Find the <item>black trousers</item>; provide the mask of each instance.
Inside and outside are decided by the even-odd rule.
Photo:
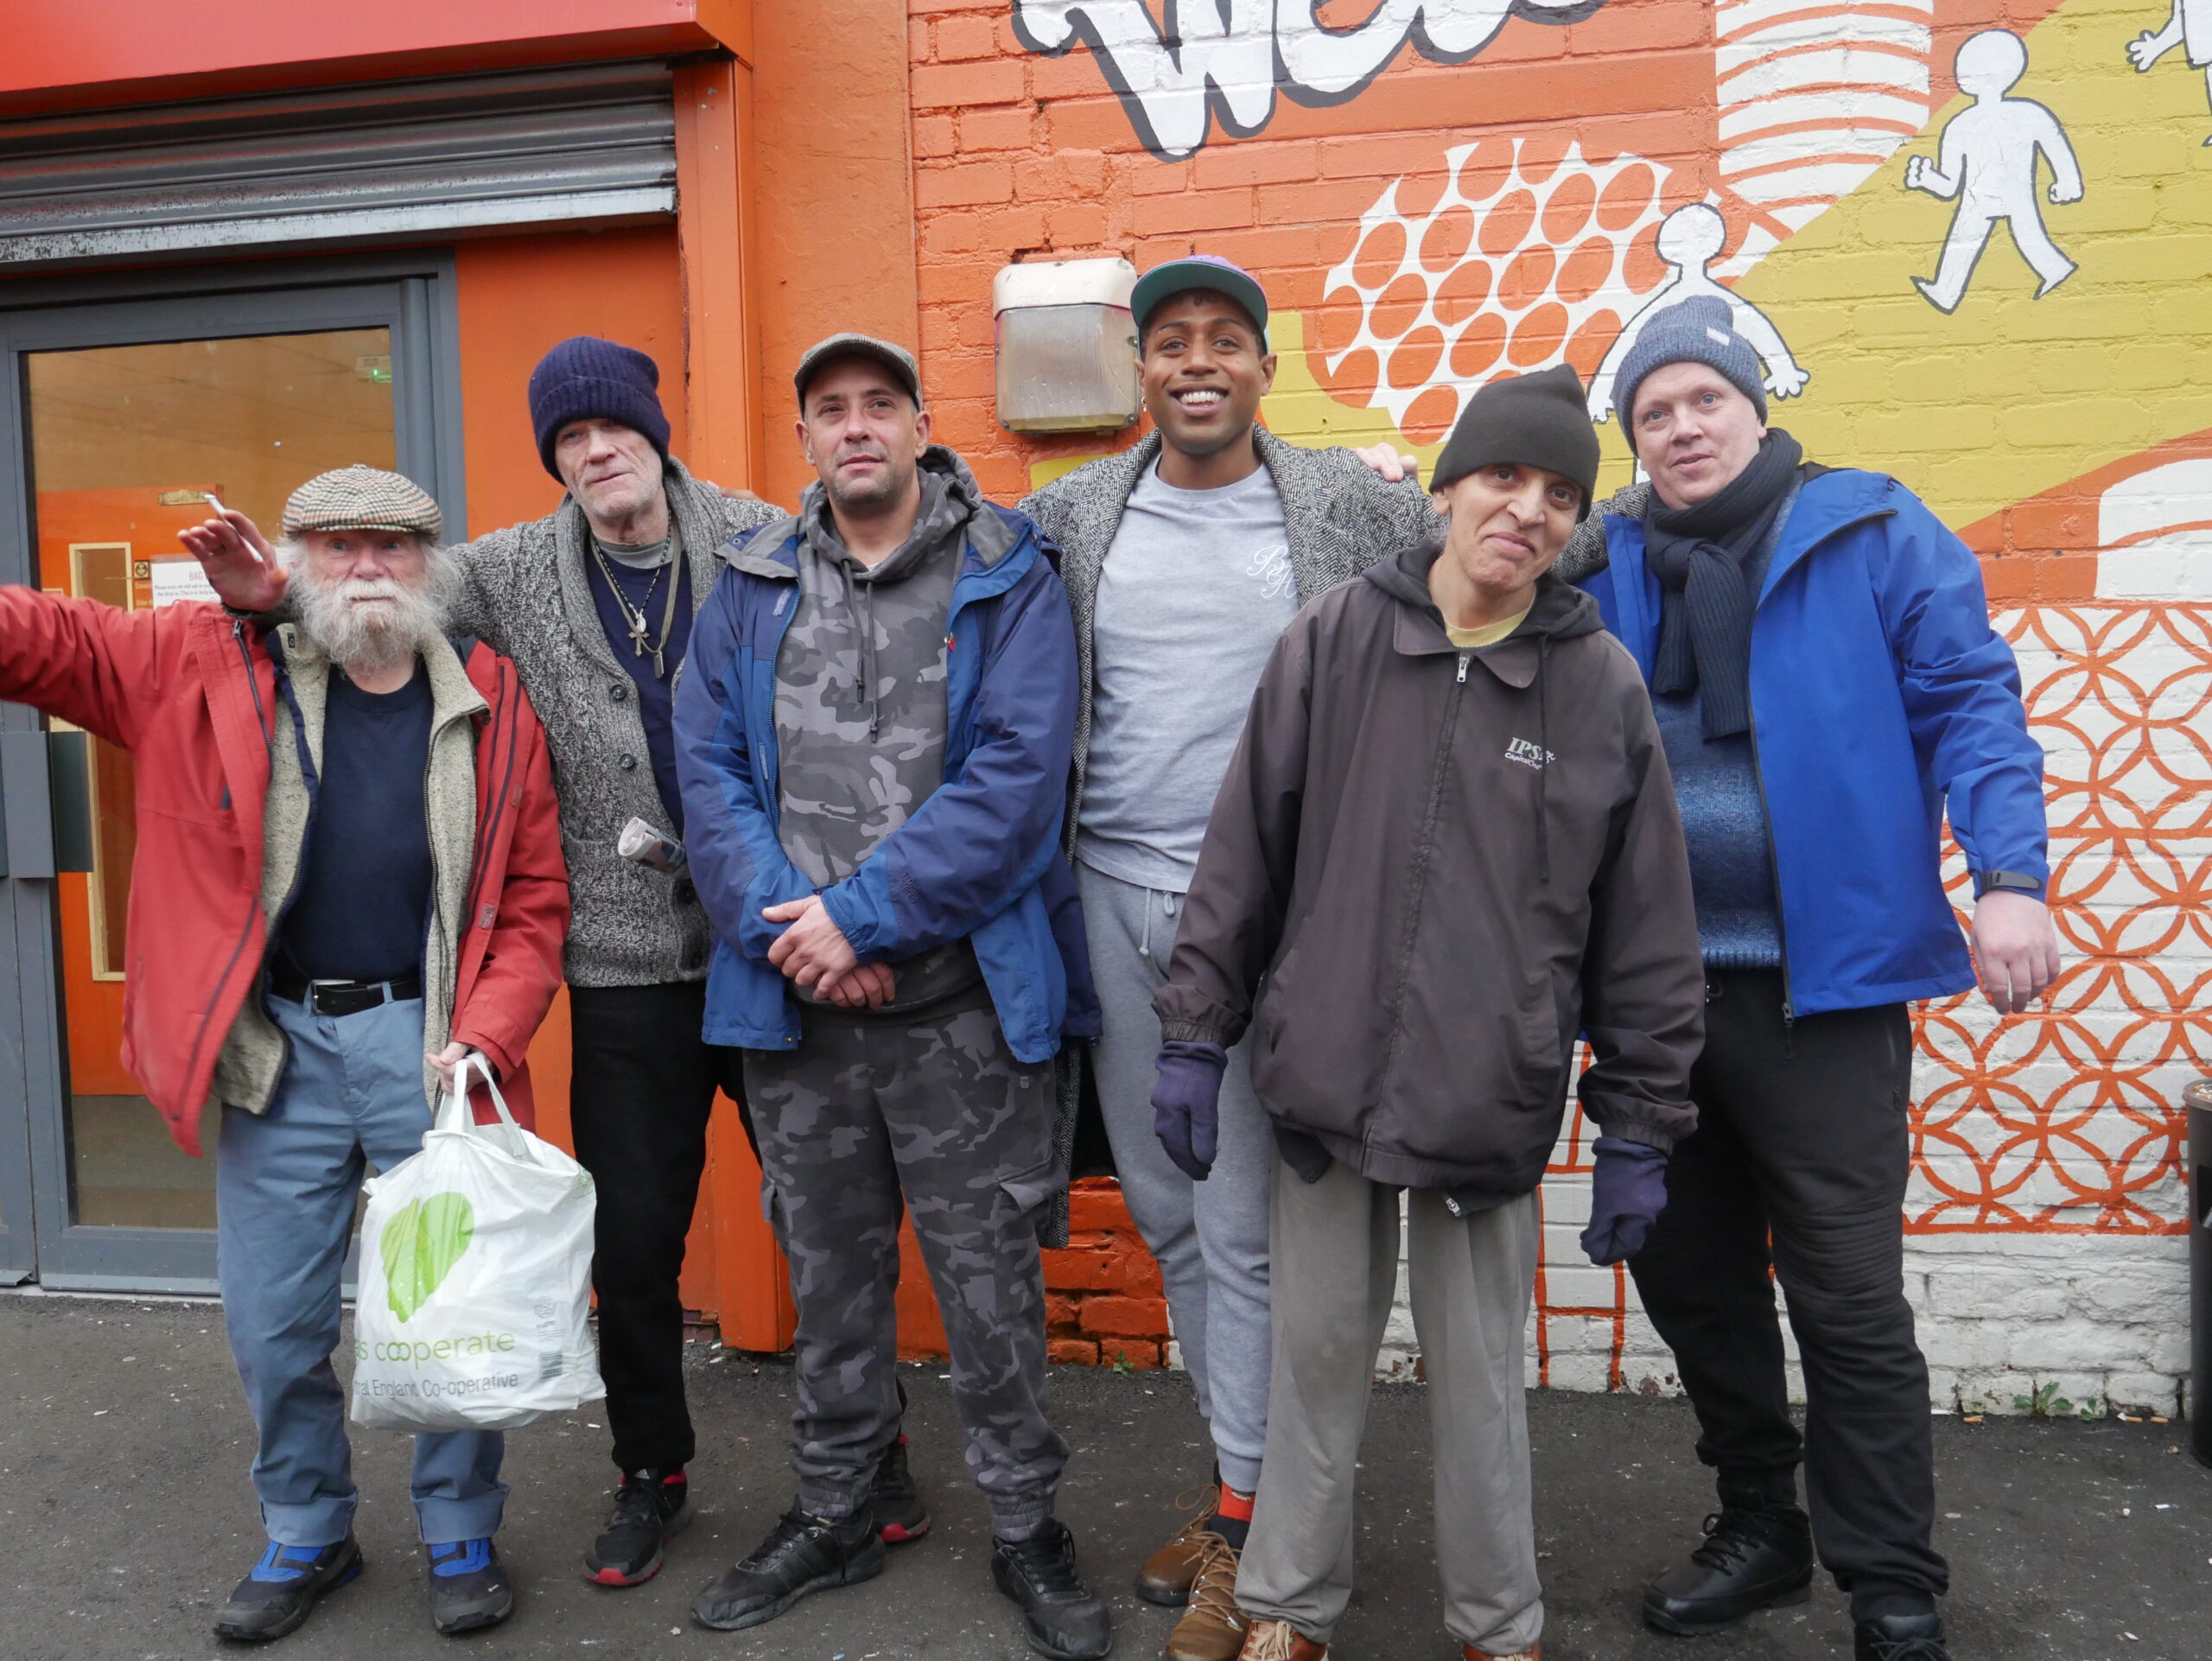
[[[1819,1556],[1863,1616],[1877,1601],[1942,1594],[1948,1569],[1931,1544],[1935,1503],[1929,1377],[1903,1288],[1902,1208],[1909,1168],[1910,1020],[1903,1004],[1783,1020],[1782,976],[1773,971],[1709,971],[1707,1044],[1691,1079],[1700,1124],[1674,1151],[1668,1172],[1669,1204],[1630,1268],[1647,1312],[1672,1352],[1700,1422],[1698,1458],[1717,1469],[1725,1504],[1795,1497],[1795,1467],[1805,1464],[1808,1505]],[[1783,1341],[1769,1273],[1780,1281],[1802,1365],[1808,1406],[1802,1439],[1788,1410]]]
[[[597,1193],[594,1283],[598,1297],[601,1358],[614,1461],[623,1470],[682,1468],[696,1452],[681,1371],[683,1310],[677,1284],[706,1156],[707,1128],[717,1087],[743,1106],[741,1051],[707,1044],[702,1038],[705,988],[701,981],[627,987],[571,989],[572,1040],[571,1123],[576,1157],[594,1179]]]

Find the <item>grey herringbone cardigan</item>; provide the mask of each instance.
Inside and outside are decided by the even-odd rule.
[[[1437,520],[1426,494],[1412,483],[1389,484],[1346,449],[1302,449],[1255,428],[1255,443],[1282,500],[1288,550],[1301,605],[1431,533]],[[1161,440],[1155,431],[1125,452],[1084,465],[1033,492],[1020,507],[1055,544],[1074,620],[1079,664],[1079,695],[1065,837],[1071,859],[1088,757],[1094,688],[1094,619],[1100,576],[1133,488],[1160,454]],[[1071,1168],[1084,1079],[1084,1045],[1071,1043],[1062,1051],[1055,1149],[1063,1174]],[[1066,1194],[1062,1188],[1043,1232],[1046,1245],[1066,1241]]]
[[[627,986],[704,978],[710,951],[709,925],[691,884],[624,859],[615,850],[621,827],[634,815],[671,830],[655,782],[634,684],[608,643],[587,577],[588,525],[580,505],[566,497],[552,515],[482,536],[452,550],[461,576],[449,627],[476,636],[513,662],[546,735],[554,766],[572,901],[563,969],[570,984],[585,987]],[[704,603],[721,569],[715,550],[727,538],[779,516],[781,511],[758,501],[729,500],[670,457],[664,483],[690,577],[694,610]]]

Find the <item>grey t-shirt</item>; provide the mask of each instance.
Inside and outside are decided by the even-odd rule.
[[[1183,892],[1190,887],[1206,823],[1242,731],[1250,699],[1276,640],[1300,609],[1281,499],[1270,474],[1262,467],[1233,485],[1201,492],[1177,488],[1147,469],[1132,493],[1102,569],[1095,609],[1092,724],[1078,826],[1077,856],[1107,875],[1154,889]]]

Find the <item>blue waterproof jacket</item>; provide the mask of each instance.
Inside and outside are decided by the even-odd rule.
[[[1991,628],[1980,568],[1973,554],[1910,491],[1889,475],[1844,468],[1805,481],[1776,544],[1753,618],[1751,659],[1751,737],[1774,848],[1789,1009],[1797,1015],[1951,995],[1974,985],[1971,961],[1939,876],[1940,833],[1945,811],[1971,869],[2048,878],[2042,749],[2028,734],[2014,654]],[[1606,515],[1607,565],[1580,582],[1598,599],[1605,622],[1635,657],[1649,684],[1658,642],[1662,589],[1647,566],[1642,519]]]
[[[762,909],[817,892],[861,961],[898,962],[953,940],[969,937],[1011,1051],[1025,1063],[1051,1059],[1065,1036],[1096,1036],[1099,1016],[1072,875],[1060,850],[1078,687],[1071,608],[1040,534],[1027,518],[984,503],[1006,535],[992,538],[995,560],[966,538],[948,611],[948,728],[943,784],[845,880],[820,890],[787,858],[779,839],[779,748],[774,718],[776,662],[798,596],[797,520],[774,522],[719,550],[726,566],[696,620],[675,703],[675,735],[690,874],[718,936],[709,971],[703,1036],[711,1043],[777,1051],[798,1044],[802,1008],[767,957],[783,926],[763,920]]]

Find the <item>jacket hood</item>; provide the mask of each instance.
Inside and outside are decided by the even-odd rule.
[[[1529,616],[1516,632],[1515,639],[1542,635],[1560,641],[1602,631],[1604,625],[1598,603],[1587,594],[1565,582],[1554,569],[1539,577]],[[1427,585],[1430,570],[1443,553],[1444,543],[1440,537],[1406,550],[1363,573],[1364,579],[1380,588],[1395,601],[1431,621],[1440,636],[1446,626]]]

